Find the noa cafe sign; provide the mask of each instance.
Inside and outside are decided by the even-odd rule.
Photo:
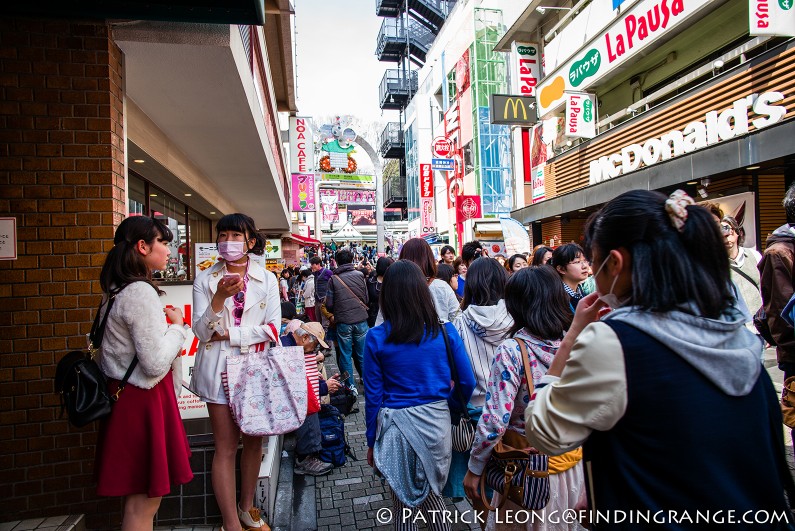
[[[652,138],[641,144],[634,143],[625,147],[619,152],[604,156],[590,163],[589,184],[594,184],[638,169],[642,166],[648,166],[724,141],[749,133],[749,124],[758,130],[780,122],[786,113],[786,107],[772,104],[782,101],[785,97],[781,92],[766,92],[761,94],[752,94],[734,102],[730,108],[721,112],[713,111],[707,112],[704,120],[691,122],[681,130],[674,130],[657,138]],[[749,120],[749,110],[758,117]]]

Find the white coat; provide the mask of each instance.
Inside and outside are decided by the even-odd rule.
[[[239,327],[235,327],[233,315],[234,306],[233,297],[227,298],[223,309],[217,315],[212,309],[211,302],[220,281],[226,272],[225,262],[221,261],[199,275],[194,282],[193,293],[193,305],[194,317],[192,327],[194,334],[200,340],[189,388],[193,393],[212,403],[226,403],[223,391],[221,374],[226,370],[226,356],[248,353],[250,347],[259,343],[274,341],[268,324],[273,324],[278,332],[281,322],[281,305],[276,277],[253,260],[250,260],[249,279],[245,296],[244,309]],[[229,330],[230,340],[208,342],[214,332],[222,333]]]

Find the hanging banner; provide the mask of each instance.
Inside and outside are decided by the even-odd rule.
[[[533,43],[513,42],[511,56],[512,93],[524,96],[536,96],[536,87],[541,77],[540,66],[540,56],[538,45]]]
[[[764,35],[790,37],[795,36],[795,8],[793,8],[795,0],[749,0],[749,31],[751,36]]]
[[[431,170],[431,164],[420,164],[420,199],[421,237],[436,232],[436,228],[434,208],[434,191],[433,174]]]
[[[544,173],[545,163],[542,163],[538,166],[534,166],[531,171],[532,177],[532,204],[545,200],[545,182]]]
[[[514,254],[529,253],[531,250],[530,237],[527,229],[522,223],[515,219],[511,218],[501,218],[499,219],[503,235],[503,240],[505,244],[505,248],[508,258]]]
[[[339,222],[338,197],[336,190],[331,190],[321,189],[319,192],[322,215],[322,223],[327,224]]]
[[[337,191],[339,203],[350,204],[358,204],[373,205],[376,199],[375,198],[376,194],[375,190],[338,189]]]
[[[595,95],[582,92],[566,92],[565,130],[564,132],[565,136],[573,138],[593,138],[596,134],[596,100]]]
[[[313,212],[316,210],[315,189],[315,178],[314,174],[306,174],[292,173],[292,212]]]
[[[464,195],[456,197],[456,217],[457,223],[461,223],[469,219],[474,219],[482,217],[482,208],[481,197],[477,195],[472,196]]]
[[[289,132],[288,136],[290,148],[290,172],[295,173],[306,174],[314,171],[314,144],[310,128],[310,117],[291,116],[289,119]]]

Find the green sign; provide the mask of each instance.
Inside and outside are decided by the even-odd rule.
[[[583,121],[587,123],[592,121],[594,117],[593,106],[593,102],[589,99],[585,99],[583,103]]]
[[[587,78],[596,74],[600,67],[601,63],[601,55],[598,49],[592,49],[588,51],[583,59],[573,63],[570,69],[569,76],[570,83],[573,87],[577,87]]]
[[[517,47],[517,52],[521,55],[529,55],[534,56],[538,53],[537,52],[536,48],[532,47],[520,46]],[[785,0],[779,0],[782,1],[787,1]]]
[[[332,181],[352,183],[373,183],[375,178],[371,175],[353,174],[337,173],[321,173],[322,181]]]
[[[780,6],[783,10],[788,10],[792,8],[793,4],[793,0],[778,0],[778,2]]]

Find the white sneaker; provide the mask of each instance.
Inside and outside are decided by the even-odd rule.
[[[314,456],[309,456],[297,463],[297,465],[294,469],[294,473],[300,475],[322,476],[330,473],[333,468],[333,464],[324,462]]]
[[[248,512],[241,510],[238,505],[237,509],[240,521],[244,531],[270,531],[270,528],[261,518],[259,509],[252,507]]]

